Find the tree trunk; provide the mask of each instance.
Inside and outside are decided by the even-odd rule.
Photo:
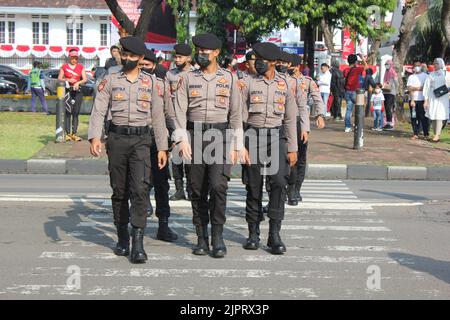
[[[324,34],[325,45],[330,53],[335,52],[335,49],[333,39],[333,33],[327,21],[323,18],[322,18],[320,23],[321,25],[322,30]]]
[[[441,17],[442,30],[445,37],[447,41],[447,47],[450,46],[450,0],[443,0],[442,10]],[[445,56],[445,52],[444,50],[444,54]]]
[[[403,101],[404,89],[404,85],[402,77],[403,68],[407,53],[409,49],[415,23],[416,11],[417,7],[421,5],[425,0],[417,0],[415,1],[407,1],[405,7],[403,11],[403,16],[399,31],[399,39],[394,46],[393,59],[394,66],[396,71],[398,75],[398,80],[399,86],[397,94],[397,101],[400,103],[399,108],[399,118],[403,119],[404,111]]]
[[[119,5],[118,6],[117,0],[105,0],[110,10],[113,15],[117,20],[122,28],[124,28],[127,33],[130,34],[134,34],[135,28],[134,24],[128,17]]]
[[[368,64],[372,65],[376,65],[378,56],[379,50],[381,46],[381,37],[377,37],[374,41],[371,47],[371,50],[368,56],[367,60]]]
[[[305,33],[306,37],[305,42],[305,46],[304,48],[306,57],[305,61],[308,66],[310,70],[310,76],[313,77],[314,75],[314,64],[315,42],[315,36],[314,32],[315,26],[311,23],[307,23],[305,26]]]

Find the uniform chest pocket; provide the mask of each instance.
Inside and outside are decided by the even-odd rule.
[[[150,111],[151,105],[151,96],[150,91],[143,91],[138,93],[137,102],[137,110],[144,113],[148,113]]]
[[[229,106],[230,94],[230,90],[226,88],[217,88],[216,91],[216,107],[221,108],[223,109],[228,107]]]
[[[281,95],[275,95],[274,100],[274,111],[273,109],[274,114],[279,115],[284,115],[285,113],[286,97]]]
[[[250,97],[249,108],[249,112],[252,113],[263,113],[265,110],[265,106],[266,102],[264,96],[260,94],[251,94]]]
[[[127,107],[129,102],[129,98],[128,93],[122,90],[114,90],[114,87],[113,90],[111,105],[111,112],[116,112],[125,110]]]

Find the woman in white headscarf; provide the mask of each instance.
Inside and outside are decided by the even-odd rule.
[[[449,88],[450,83],[446,83],[445,68],[445,64],[442,58],[436,58],[434,61],[434,71],[430,73],[424,85],[423,92],[425,99],[424,105],[426,112],[426,116],[431,120],[434,133],[434,136],[431,142],[439,142],[442,128],[449,116],[449,92],[439,97],[435,96],[434,90],[445,85]]]

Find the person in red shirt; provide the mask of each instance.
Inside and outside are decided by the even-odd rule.
[[[345,116],[345,132],[351,132],[352,130],[351,118],[354,106],[356,102],[356,90],[360,88],[360,78],[368,67],[366,60],[360,55],[364,66],[357,66],[357,56],[354,54],[350,54],[347,59],[349,66],[350,67],[344,70],[345,86],[346,113]]]
[[[65,107],[66,106],[64,122],[65,124],[65,131],[66,141],[81,141],[82,139],[77,136],[78,119],[83,99],[83,95],[80,86],[87,82],[87,76],[84,67],[78,63],[78,51],[72,48],[69,52],[69,63],[66,63],[61,66],[58,78],[59,81],[66,81]],[[71,118],[72,120],[72,132],[71,129]]]

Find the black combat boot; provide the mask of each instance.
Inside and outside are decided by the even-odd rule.
[[[209,246],[208,229],[208,225],[206,224],[204,225],[197,225],[196,228],[196,232],[198,237],[198,241],[197,245],[193,248],[193,252],[191,252],[195,255],[207,255],[209,251]]]
[[[129,249],[130,243],[129,238],[130,238],[128,230],[128,223],[126,224],[121,224],[117,225],[117,231],[118,241],[114,250],[114,254],[118,256],[128,256],[130,253],[130,247]]]
[[[211,240],[212,248],[212,257],[217,258],[221,258],[225,256],[227,252],[227,250],[225,244],[223,240],[223,225],[214,224],[213,223],[211,232],[212,234]]]
[[[300,194],[301,185],[297,183],[296,185],[295,183],[295,198],[299,201],[297,202],[302,202],[302,196]]]
[[[174,201],[181,200],[185,200],[186,198],[184,191],[183,182],[183,180],[181,179],[176,179],[175,182],[176,191],[169,199],[169,200]]]
[[[246,242],[243,246],[244,249],[249,250],[257,250],[259,246],[260,239],[259,237],[260,233],[259,222],[255,223],[248,223],[249,237],[250,238],[247,238]]]
[[[276,255],[282,254],[286,252],[286,248],[280,237],[279,233],[281,229],[281,220],[278,220],[270,219],[269,224],[269,235],[268,239],[267,246],[271,248],[271,253],[274,254],[278,254]]]
[[[295,185],[293,184],[289,184],[287,188],[287,204],[291,206],[295,206],[298,205],[298,201],[295,196]]]
[[[168,242],[173,242],[177,240],[178,238],[177,234],[170,229],[168,225],[168,220],[167,218],[165,219],[159,219],[159,227],[157,233],[157,239],[160,240]]]
[[[268,213],[269,207],[269,202],[267,205],[263,207],[263,213],[266,214]]]
[[[132,247],[131,251],[130,260],[133,263],[145,263],[146,260],[147,262],[147,256],[145,251],[144,250],[143,240],[145,229],[143,228],[138,228],[134,227],[133,226],[131,236],[132,234]]]

